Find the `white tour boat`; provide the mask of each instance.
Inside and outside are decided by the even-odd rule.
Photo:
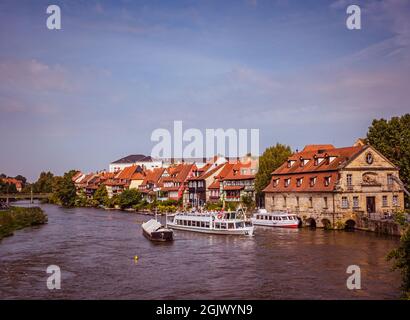
[[[235,212],[211,212],[197,213],[199,212],[191,213],[177,213],[172,216],[172,220],[166,223],[169,228],[196,232],[229,235],[245,235],[252,236],[254,228],[251,221],[247,220],[242,210]]]
[[[287,212],[283,211],[267,212],[266,209],[261,209],[256,213],[254,214],[251,220],[254,225],[267,226],[277,227],[290,228],[297,228],[299,224],[299,221],[296,214],[291,214]]]

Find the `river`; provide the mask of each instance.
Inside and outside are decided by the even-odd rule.
[[[142,236],[140,223],[151,218],[140,214],[84,208],[65,209],[52,205],[40,205],[48,215],[49,221],[47,225],[25,229],[15,232],[14,236],[3,239],[0,243],[0,299],[317,299],[399,299],[400,273],[390,271],[391,264],[384,259],[390,250],[398,245],[398,239],[359,231],[351,232],[301,229],[291,230],[256,227],[254,237],[242,237],[200,234],[184,231],[175,231],[173,243],[154,244]],[[346,268],[350,265],[359,265],[361,272],[361,290],[348,290],[346,286]],[[58,265],[61,270],[61,290],[48,290],[46,284],[47,276],[46,270],[49,265]]]

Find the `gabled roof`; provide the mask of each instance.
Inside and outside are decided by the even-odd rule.
[[[219,170],[224,166],[224,164],[220,164],[210,169],[207,171],[206,171],[199,176],[195,177],[192,177],[187,180],[191,181],[194,181],[203,180],[208,178],[213,174],[217,172]]]
[[[111,163],[113,164],[117,164],[130,163],[130,164],[138,162],[151,162],[154,160],[150,157],[152,156],[146,156],[142,154],[137,154],[133,155],[130,155],[120,159],[113,162]]]
[[[122,170],[116,174],[115,179],[123,179],[130,180],[135,173],[136,173],[138,168],[140,168],[140,167],[136,165],[131,165],[133,166],[126,167]]]
[[[333,147],[326,149],[317,149],[317,147],[321,148],[327,145],[309,145],[302,150],[301,152],[295,153],[288,158],[281,166],[271,174],[275,175],[305,173],[310,172],[329,171],[338,170],[347,163],[349,159],[360,153],[367,146],[357,146],[338,148]],[[314,160],[318,157],[321,161],[316,165]],[[302,164],[302,160],[308,160],[303,166]],[[289,162],[291,162],[291,166],[287,167]]]

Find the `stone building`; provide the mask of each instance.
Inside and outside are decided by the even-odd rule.
[[[297,213],[300,220],[303,224],[313,226],[341,228],[345,226],[354,227],[359,219],[371,217],[375,215],[387,215],[404,209],[404,195],[399,178],[398,168],[372,146],[363,144],[360,140],[352,147],[336,148],[332,145],[308,145],[300,152],[295,153],[273,173],[270,184],[264,189],[266,210],[286,210]]]

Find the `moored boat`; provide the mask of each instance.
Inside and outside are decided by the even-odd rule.
[[[243,235],[252,236],[253,234],[254,228],[251,221],[247,220],[242,210],[237,212],[204,212],[200,213],[196,212],[188,213],[178,213],[172,216],[172,220],[167,222],[167,226],[173,229],[185,230],[190,231],[204,233],[230,235]]]
[[[251,220],[254,225],[267,226],[275,227],[290,228],[297,228],[299,224],[299,221],[296,214],[292,214],[284,211],[280,211],[268,212],[264,209],[260,209],[259,211],[252,216]]]
[[[152,241],[161,241],[159,242],[172,241],[173,239],[173,230],[169,229],[165,227],[159,222],[155,219],[151,219],[141,225],[143,231],[143,235]]]

